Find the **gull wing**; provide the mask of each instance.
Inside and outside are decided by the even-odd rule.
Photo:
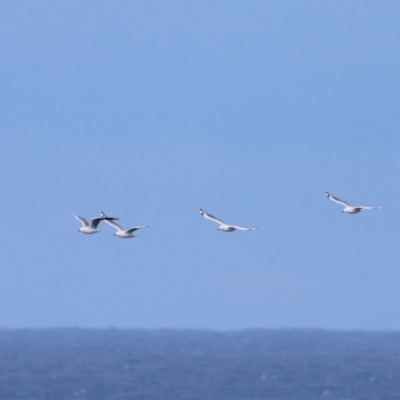
[[[82,217],[75,215],[73,216],[79,221],[80,221],[83,227],[88,227],[89,225],[89,223]]]
[[[375,207],[359,206],[360,207],[356,207],[364,210],[380,209],[382,208],[381,206]]]
[[[212,215],[208,213],[201,209],[200,210],[200,214],[205,218],[217,223],[221,225],[226,225],[226,223],[220,219],[219,219]]]
[[[236,230],[249,231],[257,229],[257,227],[252,227],[252,228],[237,226],[232,225],[232,227],[236,229]]]
[[[153,225],[148,225],[146,226],[140,226],[132,227],[125,231],[127,233],[132,233],[137,230],[152,226]]]
[[[105,218],[101,217],[96,217],[98,218],[94,218],[91,220],[90,227],[94,229],[97,229],[97,227],[101,221],[105,220]]]
[[[104,217],[100,219],[103,220],[108,224],[116,229],[118,230],[116,231],[125,231],[124,228],[112,220],[106,219]]]
[[[110,217],[106,216],[104,212],[101,212],[100,214],[103,219],[113,220],[117,220],[120,218]]]
[[[350,206],[350,207],[352,206],[348,203],[332,195],[327,192],[326,191],[326,196],[332,201],[342,205],[346,207]]]

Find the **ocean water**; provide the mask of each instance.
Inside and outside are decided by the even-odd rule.
[[[229,332],[168,330],[129,330],[49,329],[45,330],[0,330],[0,400],[142,400],[184,400],[311,400],[315,399],[382,400],[400,400],[400,332],[338,332],[311,330],[249,330]]]

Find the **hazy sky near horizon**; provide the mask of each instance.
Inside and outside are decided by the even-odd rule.
[[[43,327],[66,326],[97,327],[239,329],[253,327],[307,327],[331,329],[400,329],[398,306],[400,299],[400,192],[399,177],[400,3],[396,1],[238,1],[234,0],[168,1],[2,1],[0,5],[0,94],[2,146],[0,177],[2,213],[0,267],[0,327]],[[137,239],[123,240],[113,236],[114,229],[102,223],[98,235],[82,235],[74,213],[89,219],[102,212],[119,217],[123,227],[154,223],[153,227],[140,231]],[[223,233],[199,215],[199,207],[232,223],[259,227],[255,232]],[[384,209],[349,216],[325,197],[325,190],[354,204],[382,205]]]

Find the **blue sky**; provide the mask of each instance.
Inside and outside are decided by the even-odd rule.
[[[393,1],[181,1],[4,1],[0,2],[0,62],[2,155],[0,173],[2,213],[0,268],[0,319],[2,327],[42,327],[65,326],[100,327],[240,329],[251,327],[304,327],[344,329],[400,329],[397,307],[400,301],[399,235],[400,231],[399,149],[400,29],[400,3]],[[154,223],[153,227],[139,232],[136,239],[124,240],[114,237],[112,227],[100,225],[101,234],[87,236],[79,233],[74,213],[90,219],[102,211],[119,217],[123,226]],[[200,207],[232,223],[259,227],[258,231],[224,234],[197,212]],[[325,190],[356,204],[383,205],[383,210],[343,216],[341,208],[324,197]]]

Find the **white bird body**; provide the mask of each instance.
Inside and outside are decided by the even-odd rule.
[[[114,218],[103,216],[103,215],[99,217],[93,218],[90,223],[90,225],[87,221],[87,220],[82,217],[75,215],[74,216],[77,220],[81,222],[82,226],[82,227],[77,230],[85,234],[93,234],[99,232],[97,228],[100,222],[104,220],[113,220],[118,218]]]
[[[218,230],[225,232],[232,232],[236,230],[249,231],[257,229],[256,227],[252,228],[244,227],[233,225],[228,224],[201,209],[200,210],[200,214],[205,218],[219,224]]]
[[[120,225],[111,220],[105,220],[105,222],[116,229],[118,231],[113,235],[122,238],[132,238],[136,236],[132,233],[137,230],[152,226],[152,225],[132,227],[128,229],[125,229]]]
[[[355,214],[365,210],[380,209],[383,207],[377,207],[357,206],[353,206],[346,202],[326,192],[326,196],[332,201],[342,205],[344,208],[342,212],[344,213],[351,214]]]

